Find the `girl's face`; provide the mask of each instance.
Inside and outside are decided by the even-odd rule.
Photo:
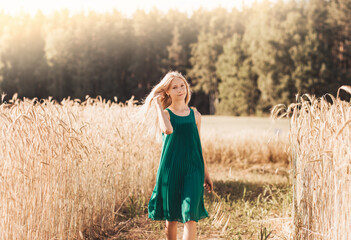
[[[165,93],[169,94],[172,100],[180,99],[184,99],[185,98],[187,93],[187,89],[185,84],[183,80],[180,78],[174,78],[171,82],[170,86],[167,92]]]

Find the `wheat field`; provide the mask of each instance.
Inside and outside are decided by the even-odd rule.
[[[146,126],[135,120],[135,114],[138,110],[138,106],[133,99],[123,103],[105,100],[100,97],[94,98],[87,96],[85,101],[67,98],[60,102],[51,99],[18,99],[16,93],[9,102],[0,104],[1,133],[0,146],[0,239],[84,239],[92,229],[104,232],[116,225],[116,219],[123,213],[134,217],[140,211],[135,208],[123,209],[125,201],[144,199],[140,204],[145,206],[154,186],[157,169],[159,162],[161,143],[153,140],[146,133]],[[254,132],[250,135],[234,134],[227,138],[211,133],[204,128],[201,134],[205,159],[209,164],[221,166],[225,168],[246,169],[251,167],[255,164],[262,165],[270,164],[287,167],[289,159],[287,138],[278,134],[274,135]]]
[[[342,86],[339,90],[336,98],[329,94],[319,98],[307,94],[297,97],[297,102],[289,106],[281,116],[288,115],[290,119],[291,132],[290,138],[292,157],[294,195],[293,204],[294,232],[294,239],[332,240],[346,240],[351,239],[351,173],[350,169],[351,159],[351,102],[344,101],[339,98],[339,91],[343,90],[351,94],[351,86]],[[283,109],[281,105],[272,111],[276,114]]]

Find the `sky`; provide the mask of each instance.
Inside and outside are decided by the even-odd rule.
[[[138,9],[143,9],[148,13],[154,5],[156,7],[160,10],[165,13],[171,8],[176,9],[182,12],[187,12],[189,15],[195,10],[201,7],[209,10],[219,6],[227,8],[229,12],[233,8],[242,9],[243,5],[250,6],[255,0],[7,0],[1,0],[0,7],[0,11],[3,10],[7,13],[16,15],[22,12],[26,12],[34,15],[39,8],[45,14],[49,14],[56,10],[67,8],[73,13],[78,12],[82,10],[86,11],[93,10],[96,12],[110,12],[114,8],[118,10],[128,17],[131,17],[134,12]]]

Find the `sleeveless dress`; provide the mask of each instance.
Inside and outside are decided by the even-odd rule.
[[[148,218],[155,220],[161,220],[176,221],[184,223],[191,220],[198,222],[198,220],[208,217],[208,213],[204,206],[204,201],[203,197],[204,189],[204,164],[200,139],[193,109],[190,108],[190,114],[186,116],[180,116],[175,114],[168,108],[166,108],[170,115],[170,119],[173,129],[172,134],[164,134],[162,131],[162,148],[159,167],[157,173],[155,186],[148,204]]]

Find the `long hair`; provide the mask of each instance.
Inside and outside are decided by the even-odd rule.
[[[140,108],[142,115],[142,122],[145,122],[149,118],[151,118],[151,125],[148,132],[155,136],[159,141],[161,137],[159,137],[161,129],[159,127],[158,120],[158,116],[156,111],[156,107],[153,98],[158,94],[163,94],[163,99],[161,99],[161,103],[162,109],[166,109],[167,107],[171,105],[172,101],[171,97],[166,94],[166,91],[169,90],[172,79],[179,78],[183,80],[186,87],[187,91],[185,99],[185,103],[187,106],[191,98],[191,94],[192,92],[190,88],[189,84],[183,75],[179,72],[170,70],[161,80],[157,85],[155,85],[145,99],[142,100],[142,105]],[[153,110],[150,117],[148,115],[151,106],[154,106]]]

